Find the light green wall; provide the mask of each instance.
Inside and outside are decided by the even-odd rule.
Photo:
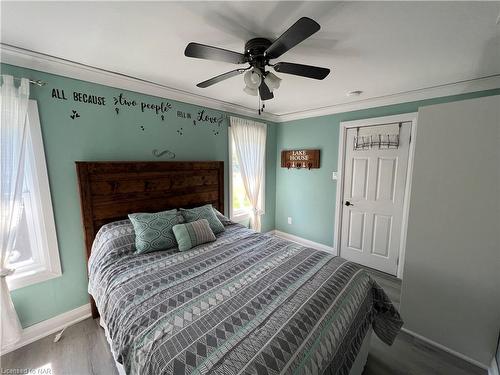
[[[12,297],[23,327],[29,326],[88,303],[86,269],[79,202],[74,161],[79,160],[168,160],[152,156],[152,149],[164,150],[168,149],[176,154],[176,160],[222,160],[226,163],[225,178],[226,211],[228,207],[228,173],[227,166],[228,158],[227,119],[223,123],[217,136],[213,132],[218,130],[217,125],[193,125],[192,120],[177,118],[177,110],[196,114],[202,107],[187,104],[45,73],[2,64],[1,69],[3,74],[40,79],[49,83],[43,87],[31,86],[31,98],[38,102],[39,112],[45,150],[63,274],[61,277],[13,291]],[[263,230],[274,229],[276,145],[276,126],[271,123],[268,127],[266,168],[266,214],[263,218]],[[173,108],[166,113],[164,122],[153,112],[147,111],[143,113],[140,108],[121,108],[117,116],[112,98],[122,92],[129,98],[149,103],[170,102]],[[72,91],[81,92],[106,97],[106,106],[100,106],[72,101]],[[64,90],[67,100],[52,99],[52,88]],[[206,110],[209,114],[219,116],[223,112],[215,110]],[[80,114],[80,118],[70,119],[73,109]],[[176,133],[182,126],[183,136]]]
[[[277,126],[276,207],[276,229],[327,245],[332,247],[333,241],[336,189],[338,183],[332,180],[332,172],[338,169],[339,126],[341,121],[345,121],[406,113],[417,112],[419,107],[428,105],[499,94],[500,89],[491,90],[394,105],[299,120],[286,122]],[[280,167],[280,152],[285,149],[317,148],[321,150],[321,169],[309,170],[290,170]],[[289,225],[286,217],[292,217],[293,224]]]

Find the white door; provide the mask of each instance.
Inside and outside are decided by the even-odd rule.
[[[369,149],[359,150],[354,150],[354,139],[357,134],[357,128],[351,128],[347,129],[345,149],[342,204],[341,223],[340,255],[344,258],[393,275],[397,275],[399,252],[401,237],[403,209],[408,162],[411,122],[404,122],[400,130],[400,143],[398,148],[391,149],[374,147]],[[377,126],[369,130],[376,130]]]

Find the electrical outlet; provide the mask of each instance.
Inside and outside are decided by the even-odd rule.
[[[332,178],[333,180],[337,180],[338,178],[338,172],[332,172]]]
[[[292,217],[288,217],[288,224],[292,224]]]

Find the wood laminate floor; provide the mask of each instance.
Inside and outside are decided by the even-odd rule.
[[[103,329],[99,327],[98,322],[89,318],[67,329],[58,344],[53,342],[54,335],[45,338],[5,355],[0,358],[1,374],[23,374],[27,372],[7,372],[7,369],[41,369],[41,372],[32,372],[28,374],[73,375],[117,375],[111,353],[106,341]],[[401,331],[392,347],[385,345],[373,334],[367,363],[363,375],[485,375],[486,371],[478,368],[464,361],[438,349],[430,346]],[[397,279],[374,270],[368,270],[372,276],[385,290],[396,306],[399,306],[400,287],[401,283]]]

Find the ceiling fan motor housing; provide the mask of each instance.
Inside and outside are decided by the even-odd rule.
[[[263,38],[254,38],[250,40],[245,44],[245,54],[248,58],[250,65],[257,68],[261,69],[262,71],[269,60],[264,55],[264,53],[271,44],[272,44],[270,40]]]

